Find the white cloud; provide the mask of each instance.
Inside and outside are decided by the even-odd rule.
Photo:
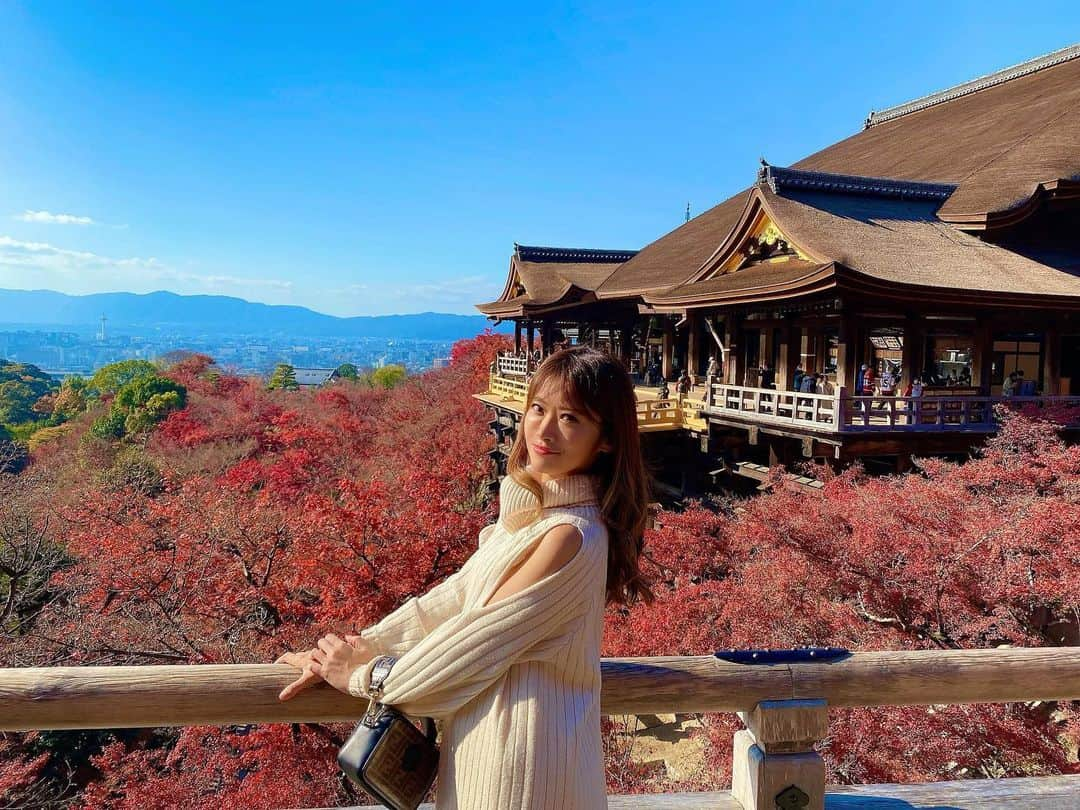
[[[38,211],[26,210],[21,215],[16,215],[16,219],[26,222],[39,223],[71,225],[79,225],[83,226],[97,224],[92,218],[88,217],[69,214],[54,214],[48,211]]]
[[[30,242],[15,239],[9,236],[0,236],[0,263],[62,271],[69,271],[82,268],[105,267],[152,267],[159,266],[157,260],[152,257],[147,259],[137,258],[114,259],[89,252],[66,249],[42,242]]]
[[[160,289],[166,284],[183,294],[201,293],[243,296],[253,288],[281,293],[291,292],[294,283],[276,279],[248,278],[225,275],[205,275],[177,270],[164,264],[154,257],[113,258],[90,252],[62,248],[48,243],[23,241],[0,235],[0,282],[9,276],[6,270],[16,271],[17,286],[25,288],[27,271],[35,274],[33,286],[80,294],[99,291],[104,288],[121,289],[136,292],[147,292]]]

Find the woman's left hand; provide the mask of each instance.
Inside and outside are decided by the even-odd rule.
[[[318,640],[317,647],[312,653],[311,670],[337,689],[347,694],[350,676],[359,667],[369,662],[373,656],[364,644],[359,648],[330,632]]]

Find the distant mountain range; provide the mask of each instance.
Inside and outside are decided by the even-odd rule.
[[[75,296],[44,290],[29,291],[0,289],[0,322],[41,327],[89,327],[98,323],[104,314],[111,333],[163,327],[187,331],[204,331],[220,334],[273,335],[277,333],[298,337],[342,337],[409,338],[432,340],[453,340],[474,336],[493,323],[481,315],[461,315],[429,312],[413,314],[379,316],[335,317],[297,306],[268,305],[225,296],[183,295],[162,291],[147,294],[109,293]],[[510,327],[504,322],[495,331],[507,332]]]

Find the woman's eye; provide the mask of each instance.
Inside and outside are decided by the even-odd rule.
[[[566,419],[573,422],[575,422],[578,420],[573,415],[567,414],[563,414],[562,416]]]

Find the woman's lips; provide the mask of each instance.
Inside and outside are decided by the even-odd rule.
[[[533,449],[540,455],[546,455],[555,454],[555,451],[550,450],[541,446],[533,445]]]

